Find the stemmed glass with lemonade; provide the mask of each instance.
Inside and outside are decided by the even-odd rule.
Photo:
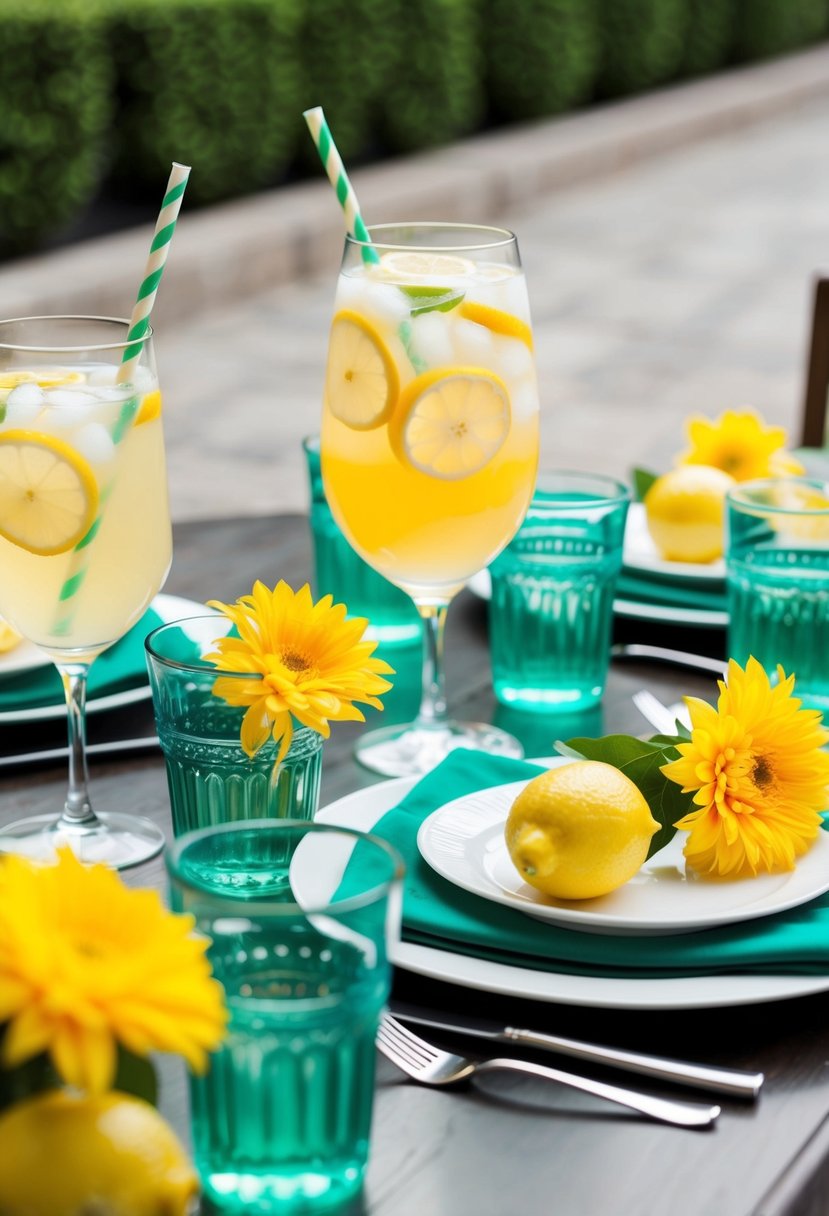
[[[65,842],[83,859],[123,867],[147,859],[163,846],[163,833],[149,820],[123,813],[94,814],[87,795],[84,722],[86,678],[90,663],[138,621],[165,580],[171,562],[172,546],[159,392],[150,332],[127,343],[128,321],[68,315],[0,321],[0,614],[55,662],[63,682],[68,707],[70,766],[68,797],[62,814],[21,820],[0,831],[0,849],[46,858]]]
[[[486,723],[453,723],[447,715],[442,673],[442,633],[448,604],[471,576],[488,564],[516,533],[531,499],[537,470],[539,404],[527,292],[514,234],[502,229],[441,223],[372,226],[366,240],[347,235],[329,341],[321,446],[323,482],[334,517],[353,547],[366,561],[412,597],[425,623],[423,701],[415,723],[368,732],[357,747],[358,758],[368,767],[391,776],[425,772],[457,745],[520,756],[521,748],[512,737]]]

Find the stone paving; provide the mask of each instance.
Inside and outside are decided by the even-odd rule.
[[[530,288],[542,401],[542,453],[546,465],[602,471],[625,477],[636,462],[662,469],[683,444],[682,421],[691,410],[708,415],[749,404],[797,437],[807,337],[811,275],[829,260],[829,161],[819,154],[829,122],[829,98],[820,98],[786,114],[661,156],[593,182],[553,191],[542,201],[511,205],[500,218],[518,233]],[[172,507],[176,519],[306,508],[307,498],[300,440],[318,427],[323,369],[337,263],[335,258],[326,272],[300,282],[291,282],[164,330],[157,343],[167,400],[167,434]]]

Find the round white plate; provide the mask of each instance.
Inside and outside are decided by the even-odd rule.
[[[726,611],[669,605],[659,605],[629,600],[617,597],[614,601],[614,613],[619,616],[659,622],[682,624],[705,628],[725,628],[728,624],[728,615]],[[485,568],[474,575],[467,582],[468,589],[479,598],[488,601],[491,596],[491,581],[489,570]]]
[[[404,970],[468,988],[528,999],[590,1007],[651,1010],[684,1009],[740,1006],[787,999],[829,991],[829,976],[719,975],[662,979],[630,979],[572,975],[503,964],[422,945],[400,942],[394,944],[391,953],[393,963]],[[416,778],[398,778],[366,787],[319,810],[316,820],[368,831],[413,788]]]
[[[687,873],[682,852],[685,836],[679,832],[667,846],[651,857],[631,880],[606,896],[584,901],[559,901],[545,896],[524,882],[509,856],[504,838],[504,825],[512,803],[528,782],[518,781],[458,798],[438,809],[423,822],[416,841],[422,857],[441,877],[473,894],[567,929],[608,935],[645,936],[692,932],[780,913],[829,891],[829,833],[822,834],[792,872],[729,882],[712,882]]]
[[[166,623],[190,616],[207,614],[211,612],[205,605],[182,597],[160,594],[151,603],[152,610],[159,616],[161,623]],[[89,697],[86,708],[89,714],[118,708],[147,699],[151,696],[150,684],[146,683],[138,687],[96,697]],[[0,723],[21,723],[64,719],[66,715],[66,706],[60,702],[51,705],[19,710],[0,711]],[[52,661],[46,656],[42,656],[46,663]]]
[[[682,581],[691,580],[723,584],[725,577],[725,561],[721,558],[708,563],[696,563],[666,560],[661,557],[650,535],[647,525],[645,508],[642,503],[631,503],[628,510],[623,547],[623,565],[628,568]]]

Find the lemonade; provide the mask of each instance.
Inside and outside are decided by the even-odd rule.
[[[25,636],[55,657],[88,659],[122,636],[139,619],[163,583],[171,562],[171,540],[158,383],[148,368],[137,369],[135,384],[116,385],[117,365],[85,363],[81,366],[39,367],[34,363],[0,375],[0,612]]]
[[[514,242],[496,237],[489,246],[440,251],[453,234],[451,226],[423,226],[437,248],[378,247],[374,261],[347,254],[339,279],[330,339],[322,433],[322,467],[327,497],[337,522],[361,557],[421,603],[447,603],[470,576],[487,564],[518,529],[532,494],[537,462],[539,406],[527,293]]]

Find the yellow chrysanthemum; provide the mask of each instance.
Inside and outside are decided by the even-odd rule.
[[[758,661],[750,657],[744,671],[733,659],[729,662],[726,682],[719,681],[720,694],[716,708],[696,698],[686,698],[692,721],[691,741],[678,745],[681,758],[662,767],[662,772],[687,793],[696,790],[693,800],[698,807],[674,825],[690,833],[684,851],[687,862],[699,872],[735,878],[793,868],[796,858],[807,851],[821,827],[821,812],[829,807],[829,755],[821,749],[829,740],[819,711],[805,710],[792,694],[795,680],[778,668],[778,682],[774,687]]]
[[[181,1054],[197,1072],[206,1066],[206,1054],[220,1043],[226,1022],[223,987],[213,978],[205,955],[207,942],[193,933],[193,917],[168,913],[155,891],[127,888],[115,872],[102,865],[84,867],[68,849],[61,849],[56,864],[43,866],[9,855],[0,862],[0,1023],[8,1022],[0,1049],[0,1062],[11,1068],[46,1050],[66,1083],[91,1092],[101,1092],[112,1086],[118,1043],[140,1056],[156,1050]]]
[[[692,448],[678,457],[678,464],[699,464],[720,468],[739,481],[743,481],[775,475],[774,454],[785,446],[787,432],[781,427],[767,427],[759,416],[751,410],[741,413],[726,411],[716,420],[699,417],[690,418],[686,423],[686,431]]]
[[[329,721],[364,720],[364,714],[352,703],[356,701],[382,709],[378,696],[392,687],[383,676],[395,672],[384,660],[372,657],[377,643],[361,640],[368,621],[362,618],[346,619],[347,609],[327,595],[314,604],[308,584],[295,593],[283,580],[271,591],[259,580],[250,595],[243,596],[232,606],[211,600],[235,625],[240,637],[226,637],[216,641],[217,651],[205,657],[225,672],[250,673],[251,679],[217,678],[212,691],[233,706],[246,707],[241,729],[241,744],[248,756],[254,756],[270,737],[280,743],[276,764],[280,763],[289,748],[293,731],[292,716],[327,739],[330,734]]]

